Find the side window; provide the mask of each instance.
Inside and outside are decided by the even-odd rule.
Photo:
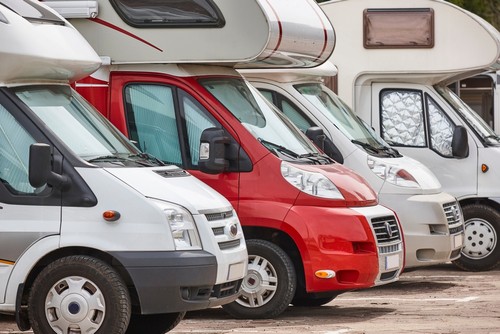
[[[6,109],[0,105],[0,180],[11,193],[15,195],[35,195],[37,190],[29,184],[28,176],[29,146],[36,142]]]
[[[430,141],[432,149],[444,156],[449,157],[453,157],[451,145],[455,126],[435,101],[427,95],[426,100],[429,117]]]
[[[182,166],[181,150],[175,113],[174,92],[174,88],[164,85],[142,84],[130,84],[125,87],[125,96],[127,112],[127,121],[131,140],[135,141],[141,150],[154,156],[167,163]]]
[[[302,112],[298,107],[281,94],[262,89],[263,90],[259,90],[267,100],[274,104],[295,124],[301,131],[305,132],[309,128],[316,125],[305,115]],[[273,94],[276,96],[273,99]]]
[[[425,125],[424,110],[422,95],[421,91],[401,90],[383,90],[380,94],[381,129],[382,138],[392,145],[419,147],[426,147]]]
[[[222,126],[210,115],[206,109],[202,106],[190,95],[183,91],[179,91],[180,103],[183,111],[186,124],[188,142],[191,159],[191,164],[194,166],[198,166],[199,156],[200,138],[203,131],[208,128],[215,127],[221,128]]]

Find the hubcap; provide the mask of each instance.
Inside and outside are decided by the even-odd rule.
[[[497,242],[497,237],[494,227],[487,221],[482,219],[474,218],[465,222],[465,238],[464,247],[462,250],[462,255],[468,258],[475,260],[482,259],[488,256],[495,249]]]
[[[262,306],[268,303],[273,297],[275,295],[278,284],[278,279],[275,268],[263,257],[253,255],[249,255],[248,271],[242,283],[242,295],[237,299],[237,303],[248,308],[254,308]]]
[[[63,278],[52,287],[46,297],[45,310],[47,320],[54,331],[58,334],[95,334],[102,324],[105,314],[105,303],[103,294],[97,286],[92,282],[85,278],[77,276]]]

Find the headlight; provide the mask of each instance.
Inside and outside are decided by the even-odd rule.
[[[415,188],[419,188],[420,186],[413,176],[409,172],[404,169],[400,168],[396,166],[392,166],[382,161],[369,156],[368,155],[367,162],[368,166],[377,176],[386,181],[395,185],[403,187]]]
[[[335,185],[326,177],[323,174],[306,171],[293,166],[285,162],[281,162],[281,174],[288,182],[300,190],[308,194],[319,197],[333,199],[344,199],[344,197]]]
[[[155,204],[161,208],[165,214],[175,243],[176,250],[198,250],[202,249],[201,241],[192,215],[188,211],[181,207],[171,203],[154,200],[152,200]]]

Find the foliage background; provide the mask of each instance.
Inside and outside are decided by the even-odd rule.
[[[453,3],[482,17],[489,22],[499,30],[500,30],[500,0],[449,0],[449,2]],[[317,0],[317,2],[324,2],[328,0]]]

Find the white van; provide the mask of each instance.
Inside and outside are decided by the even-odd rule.
[[[319,144],[328,155],[363,176],[378,194],[380,203],[394,210],[401,222],[405,239],[405,268],[417,267],[447,262],[459,258],[463,242],[463,220],[459,204],[454,197],[441,191],[440,183],[428,168],[412,158],[406,157],[390,147],[350,110],[348,106],[323,84],[322,76],[335,76],[337,71],[334,65],[328,62],[321,66],[311,69],[260,70],[242,70],[241,73],[305,133],[310,135],[314,141],[314,127],[320,126],[326,136],[325,141]]]
[[[79,33],[55,12],[36,1],[0,0],[0,288],[0,313],[15,314],[18,326],[23,331],[31,327],[36,334],[63,333],[165,333],[180,321],[185,312],[231,302],[239,296],[242,279],[247,272],[247,253],[240,223],[230,203],[219,194],[180,168],[159,163],[155,158],[139,151],[106,120],[70,87],[69,82],[85,77],[100,67],[100,59]]]
[[[393,1],[373,0],[340,0],[322,3],[321,7],[334,24],[337,34],[337,44],[331,60],[338,68],[338,93],[383,139],[401,152],[422,162],[437,176],[444,190],[459,199],[465,219],[465,241],[461,258],[455,262],[463,268],[471,270],[488,270],[500,264],[500,179],[496,171],[500,166],[500,138],[479,116],[447,87],[450,83],[500,66],[500,33],[481,18],[446,1],[438,0]]]

